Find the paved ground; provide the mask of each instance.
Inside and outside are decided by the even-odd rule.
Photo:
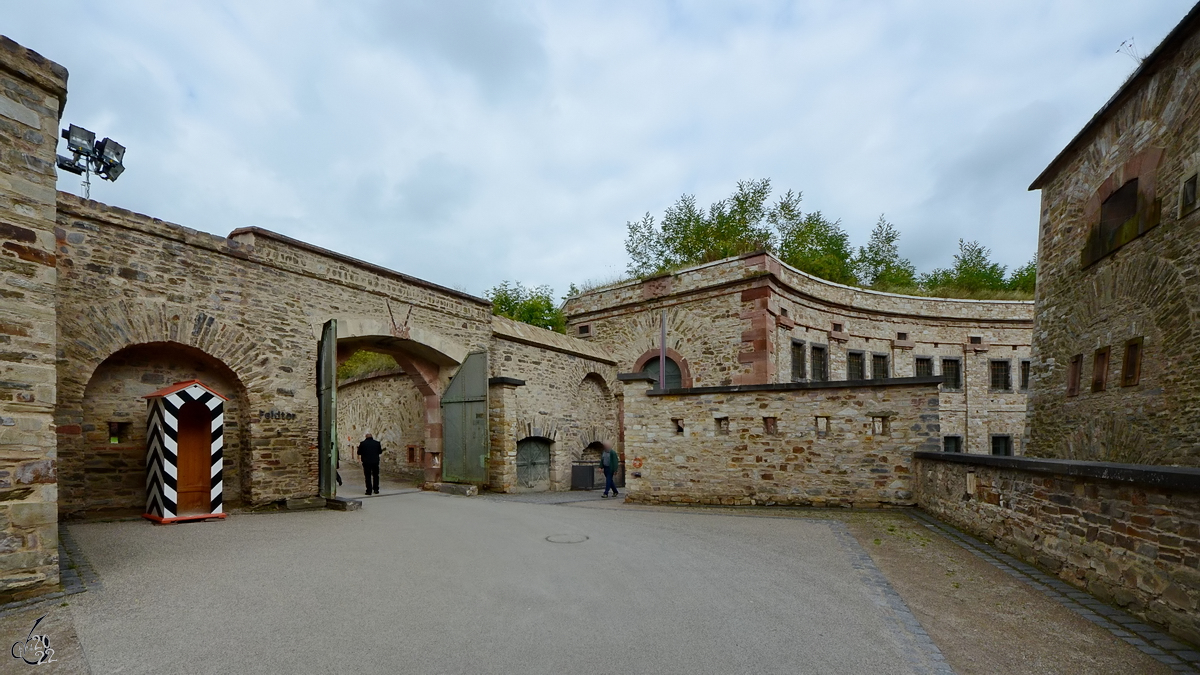
[[[142,521],[70,525],[68,532],[97,570],[104,584],[30,609],[0,612],[0,636],[23,641],[36,619],[56,650],[57,664],[39,671],[12,659],[0,659],[0,672],[355,672],[914,673],[1154,673],[1171,671],[1096,624],[988,562],[953,537],[900,511],[641,508],[587,492],[464,498],[418,492],[388,483],[357,512],[236,514],[225,522],[156,527]]]
[[[722,673],[915,673],[935,670],[937,652],[913,633],[874,580],[855,567],[858,546],[829,522],[746,518],[719,515],[558,507],[499,500],[410,493],[369,500],[361,511],[236,515],[226,521],[157,527],[141,522],[90,523],[70,528],[103,580],[103,588],[71,597],[69,611],[93,672],[321,672]],[[550,543],[547,537],[578,540],[582,543]]]

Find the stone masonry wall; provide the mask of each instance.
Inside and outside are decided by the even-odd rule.
[[[52,414],[56,399],[55,366],[55,292],[56,284],[54,228],[56,171],[55,160],[59,118],[65,102],[67,73],[64,68],[0,36],[0,603],[37,593],[58,582],[55,430]]]
[[[793,382],[793,344],[805,355],[804,381],[812,381],[813,347],[826,349],[829,380],[847,380],[849,353],[863,353],[867,377],[872,377],[872,356],[885,356],[889,365],[885,377],[914,377],[917,358],[931,358],[934,375],[942,375],[945,360],[956,360],[962,369],[962,387],[941,390],[942,435],[961,437],[964,452],[989,454],[992,435],[1008,435],[1015,454],[1021,454],[1027,396],[1020,379],[1022,363],[1029,361],[1032,324],[1032,302],[936,299],[883,293],[833,284],[790,268],[772,256],[760,253],[709,263],[648,280],[623,282],[571,298],[566,305],[570,334],[611,350],[623,372],[632,372],[639,357],[657,349],[661,309],[668,310],[668,347],[681,357],[691,378],[684,386],[715,386]],[[992,389],[990,371],[993,360],[1009,363],[1010,388]]]
[[[823,385],[780,385],[647,395],[652,383],[642,380],[624,383],[627,498],[637,502],[830,506],[910,505],[914,500],[910,471],[912,452],[939,449],[938,394],[936,381],[916,378],[865,386]],[[682,432],[677,431],[675,420],[681,420]]]
[[[1181,198],[1185,181],[1200,172],[1200,17],[1194,9],[1155,57],[1144,62],[1141,71],[1031,187],[1042,191],[1033,386],[1030,404],[1030,455],[1137,463],[1200,466],[1200,290],[1195,268],[1200,256],[1200,209],[1186,208]],[[1101,204],[1117,188],[1137,177],[1140,223],[1154,226],[1093,264],[1084,267],[1083,251],[1100,219]],[[1142,337],[1140,377],[1135,383],[1123,383],[1125,343]],[[1110,347],[1106,386],[1093,392],[1095,352]],[[1073,356],[1081,359],[1079,395],[1067,396],[1068,372]]]
[[[424,398],[409,376],[401,371],[370,374],[339,383],[337,395],[338,427],[340,460],[343,470],[360,470],[361,464],[356,454],[357,447],[368,431],[380,442],[385,451],[381,458],[381,472],[395,476],[413,477],[421,474],[424,449]],[[409,461],[409,448],[413,448],[413,461]]]
[[[248,418],[245,396],[232,373],[204,354],[176,346],[162,345],[141,345],[122,350],[110,357],[96,370],[85,392],[83,410],[84,456],[64,456],[59,463],[59,511],[62,516],[102,509],[144,509],[146,501],[145,481],[147,402],[144,396],[172,384],[195,379],[228,398],[224,405],[223,487],[225,504],[234,507],[243,502],[245,433]],[[109,422],[118,423],[117,443],[111,443]]]
[[[1200,641],[1200,472],[1189,469],[1158,470],[1125,465],[1016,458],[955,457],[944,454],[918,456],[914,462],[915,486],[919,507],[988,541],[1010,554],[1057,574],[1061,578],[1197,645]],[[971,492],[968,475],[975,484]]]
[[[249,419],[244,497],[255,504],[317,493],[317,406],[315,370],[320,325],[331,318],[391,326],[379,338],[400,344],[410,328],[465,351],[485,347],[491,334],[488,302],[259,230],[240,231],[234,239],[220,238],[59,192],[58,199],[58,341],[60,348],[58,426],[61,457],[85,457],[83,393],[97,366],[111,354],[130,345],[169,342],[195,347],[230,369],[246,394],[247,410],[284,414]],[[435,386],[449,375],[445,372],[434,377]]]
[[[489,418],[491,451],[489,479],[491,489],[506,492],[517,491],[516,460],[517,443],[530,436],[551,439],[550,490],[570,490],[571,464],[580,458],[585,447],[595,441],[617,443],[617,408],[613,390],[617,370],[611,357],[590,343],[499,317],[494,317],[495,333],[491,343],[489,359],[493,381],[489,394]],[[523,381],[523,385],[515,385],[512,380]]]

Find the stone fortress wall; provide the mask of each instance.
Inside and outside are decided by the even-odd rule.
[[[494,317],[490,354],[489,421],[491,452],[490,463],[490,489],[509,492],[530,489],[518,476],[518,453],[520,445],[528,439],[537,439],[550,445],[548,490],[570,490],[571,465],[597,452],[587,450],[590,444],[608,442],[618,445],[616,362],[605,350],[587,342],[501,317]]]
[[[627,497],[637,502],[741,505],[848,506],[913,505],[911,466],[913,450],[940,451],[938,380],[934,378],[907,378],[857,385],[834,382],[732,386],[655,392],[655,382],[637,378],[624,382],[624,421]]]
[[[58,374],[59,399],[56,414],[60,459],[59,469],[63,506],[70,510],[84,507],[88,470],[87,430],[112,420],[86,418],[89,384],[100,365],[113,354],[130,346],[169,343],[199,350],[231,373],[233,386],[245,403],[238,423],[249,441],[243,459],[241,498],[251,505],[316,494],[317,428],[315,374],[319,326],[332,317],[367,317],[385,323],[401,312],[405,330],[421,331],[461,350],[486,347],[491,332],[488,302],[394,273],[259,230],[240,231],[228,240],[62,193],[58,193],[58,337],[62,359]],[[145,410],[138,393],[128,390],[122,402],[106,401],[104,410]],[[433,384],[445,383],[453,369],[435,369]],[[402,342],[389,334],[364,337]],[[366,323],[347,319],[346,326]]]
[[[964,452],[991,454],[993,436],[1008,436],[1013,454],[1021,454],[1027,392],[1020,377],[1030,358],[1033,307],[1031,302],[938,299],[882,293],[833,284],[795,270],[769,254],[759,253],[709,263],[643,281],[635,280],[597,289],[569,299],[565,306],[570,334],[609,349],[623,372],[638,370],[642,361],[656,358],[661,310],[667,310],[667,346],[683,372],[683,387],[698,387],[821,381],[814,369],[814,348],[825,351],[827,381],[847,380],[849,355],[862,354],[865,379],[914,377],[918,359],[929,359],[930,375],[943,376],[950,361],[960,369],[959,387],[943,384],[940,405],[942,435],[960,437]],[[991,387],[993,362],[1008,368],[1007,387]],[[886,359],[880,373],[872,372],[876,355]],[[793,358],[802,361],[794,371]]]
[[[54,235],[56,167],[55,160],[59,119],[66,101],[67,72],[63,67],[0,36],[0,508],[0,598],[18,598],[58,582],[56,456],[53,411],[56,399],[56,337],[54,331],[56,312],[56,257]]]
[[[1200,17],[1195,8],[1030,188],[1042,190],[1033,396],[1030,405],[1030,455],[1157,464],[1200,465],[1200,379],[1195,376],[1200,357],[1200,287],[1194,264],[1200,256],[1200,209],[1194,196],[1200,164]],[[1077,386],[1068,387],[1073,371]],[[1128,355],[1131,342],[1138,355]],[[1121,214],[1122,201],[1130,210]]]

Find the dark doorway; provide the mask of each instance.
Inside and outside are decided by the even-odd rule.
[[[196,400],[182,405],[178,417],[177,455],[178,459],[177,497],[178,515],[192,515],[210,512],[211,469],[212,418],[208,407]]]
[[[548,440],[539,438],[528,438],[518,442],[517,447],[516,465],[517,473],[517,491],[547,491],[550,486],[550,460],[551,444]]]

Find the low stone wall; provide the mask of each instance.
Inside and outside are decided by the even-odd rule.
[[[623,375],[627,497],[638,502],[675,503],[847,506],[912,505],[913,499],[910,471],[912,452],[940,447],[937,378],[903,378],[873,382],[758,385],[651,391],[651,381]]]
[[[942,519],[987,540],[1008,553],[1053,572],[1061,578],[1195,644],[1200,640],[1200,469],[921,452],[915,456],[915,489],[919,506]]]

